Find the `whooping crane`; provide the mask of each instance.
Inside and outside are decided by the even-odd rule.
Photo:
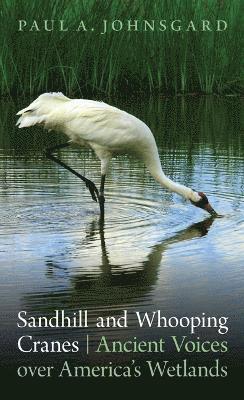
[[[134,116],[126,112],[102,102],[82,99],[71,99],[65,96],[61,93],[43,93],[27,107],[21,110],[16,114],[21,116],[17,122],[19,128],[29,127],[36,125],[40,125],[49,130],[53,130],[62,132],[67,135],[69,139],[66,143],[47,149],[46,153],[47,157],[64,167],[84,181],[89,190],[93,200],[99,201],[101,217],[102,221],[104,218],[104,193],[105,177],[107,173],[110,161],[113,155],[124,153],[134,153],[138,158],[143,160],[150,173],[159,184],[170,191],[175,192],[187,199],[194,205],[207,211],[213,216],[217,216],[217,214],[211,206],[206,196],[203,192],[197,192],[190,188],[175,182],[168,178],[164,173],[162,169],[156,144],[153,134],[146,124]],[[53,153],[55,150],[69,146],[71,143],[75,143],[92,148],[101,162],[101,182],[99,191],[93,182],[80,174],[58,159]]]

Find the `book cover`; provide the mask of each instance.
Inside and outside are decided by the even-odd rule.
[[[232,385],[239,381],[243,367],[243,308],[244,211],[243,62],[243,1],[201,0],[103,0],[2,0],[0,12],[1,20],[1,82],[0,170],[1,174],[0,208],[1,228],[0,260],[1,264],[1,375],[5,381],[27,388],[29,384],[49,383],[58,388],[61,384],[86,385],[115,382],[122,387],[130,383],[151,386],[155,383],[172,388],[197,384]]]

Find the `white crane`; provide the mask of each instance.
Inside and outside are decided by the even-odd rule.
[[[218,215],[209,203],[206,195],[202,192],[197,192],[192,189],[173,181],[166,176],[162,169],[158,152],[154,137],[148,126],[143,122],[134,116],[126,112],[102,102],[82,99],[70,99],[61,93],[43,93],[27,107],[17,113],[20,117],[17,122],[19,128],[29,127],[36,125],[40,125],[49,130],[53,130],[62,132],[68,136],[69,141],[63,144],[50,148],[46,152],[46,156],[70,171],[84,181],[90,192],[93,200],[99,201],[101,216],[102,220],[104,217],[104,193],[105,177],[107,173],[112,156],[116,154],[127,153],[132,153],[138,158],[143,160],[150,173],[159,184],[170,191],[177,193],[186,199],[190,200],[192,204],[205,210],[213,216]],[[92,148],[101,162],[101,183],[99,192],[94,183],[77,172],[64,163],[52,154],[55,150],[69,146],[71,143],[75,143]]]

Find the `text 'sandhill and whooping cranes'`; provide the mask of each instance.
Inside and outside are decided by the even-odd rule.
[[[105,177],[107,173],[112,156],[116,154],[132,153],[138,158],[143,160],[150,173],[159,184],[170,191],[177,193],[186,199],[190,200],[192,204],[205,210],[213,216],[217,216],[217,214],[211,206],[206,196],[203,192],[197,192],[192,189],[173,181],[166,176],[162,169],[156,144],[153,134],[146,124],[134,116],[126,112],[102,102],[82,99],[70,99],[61,93],[43,93],[27,107],[17,113],[20,117],[17,122],[19,129],[36,125],[40,125],[47,129],[62,132],[67,135],[69,141],[63,144],[50,148],[46,151],[46,155],[51,159],[70,171],[84,181],[90,192],[93,200],[99,201],[101,216],[102,220],[104,217],[104,193]],[[101,181],[100,190],[98,190],[94,183],[71,168],[52,154],[55,150],[69,146],[71,143],[76,143],[82,146],[87,146],[92,148],[101,162]]]

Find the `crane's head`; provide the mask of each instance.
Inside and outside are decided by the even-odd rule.
[[[218,216],[217,212],[213,209],[208,200],[207,196],[202,192],[197,192],[200,198],[200,199],[196,201],[190,200],[193,205],[197,207],[201,208],[211,214],[211,216],[215,216],[214,217]]]

